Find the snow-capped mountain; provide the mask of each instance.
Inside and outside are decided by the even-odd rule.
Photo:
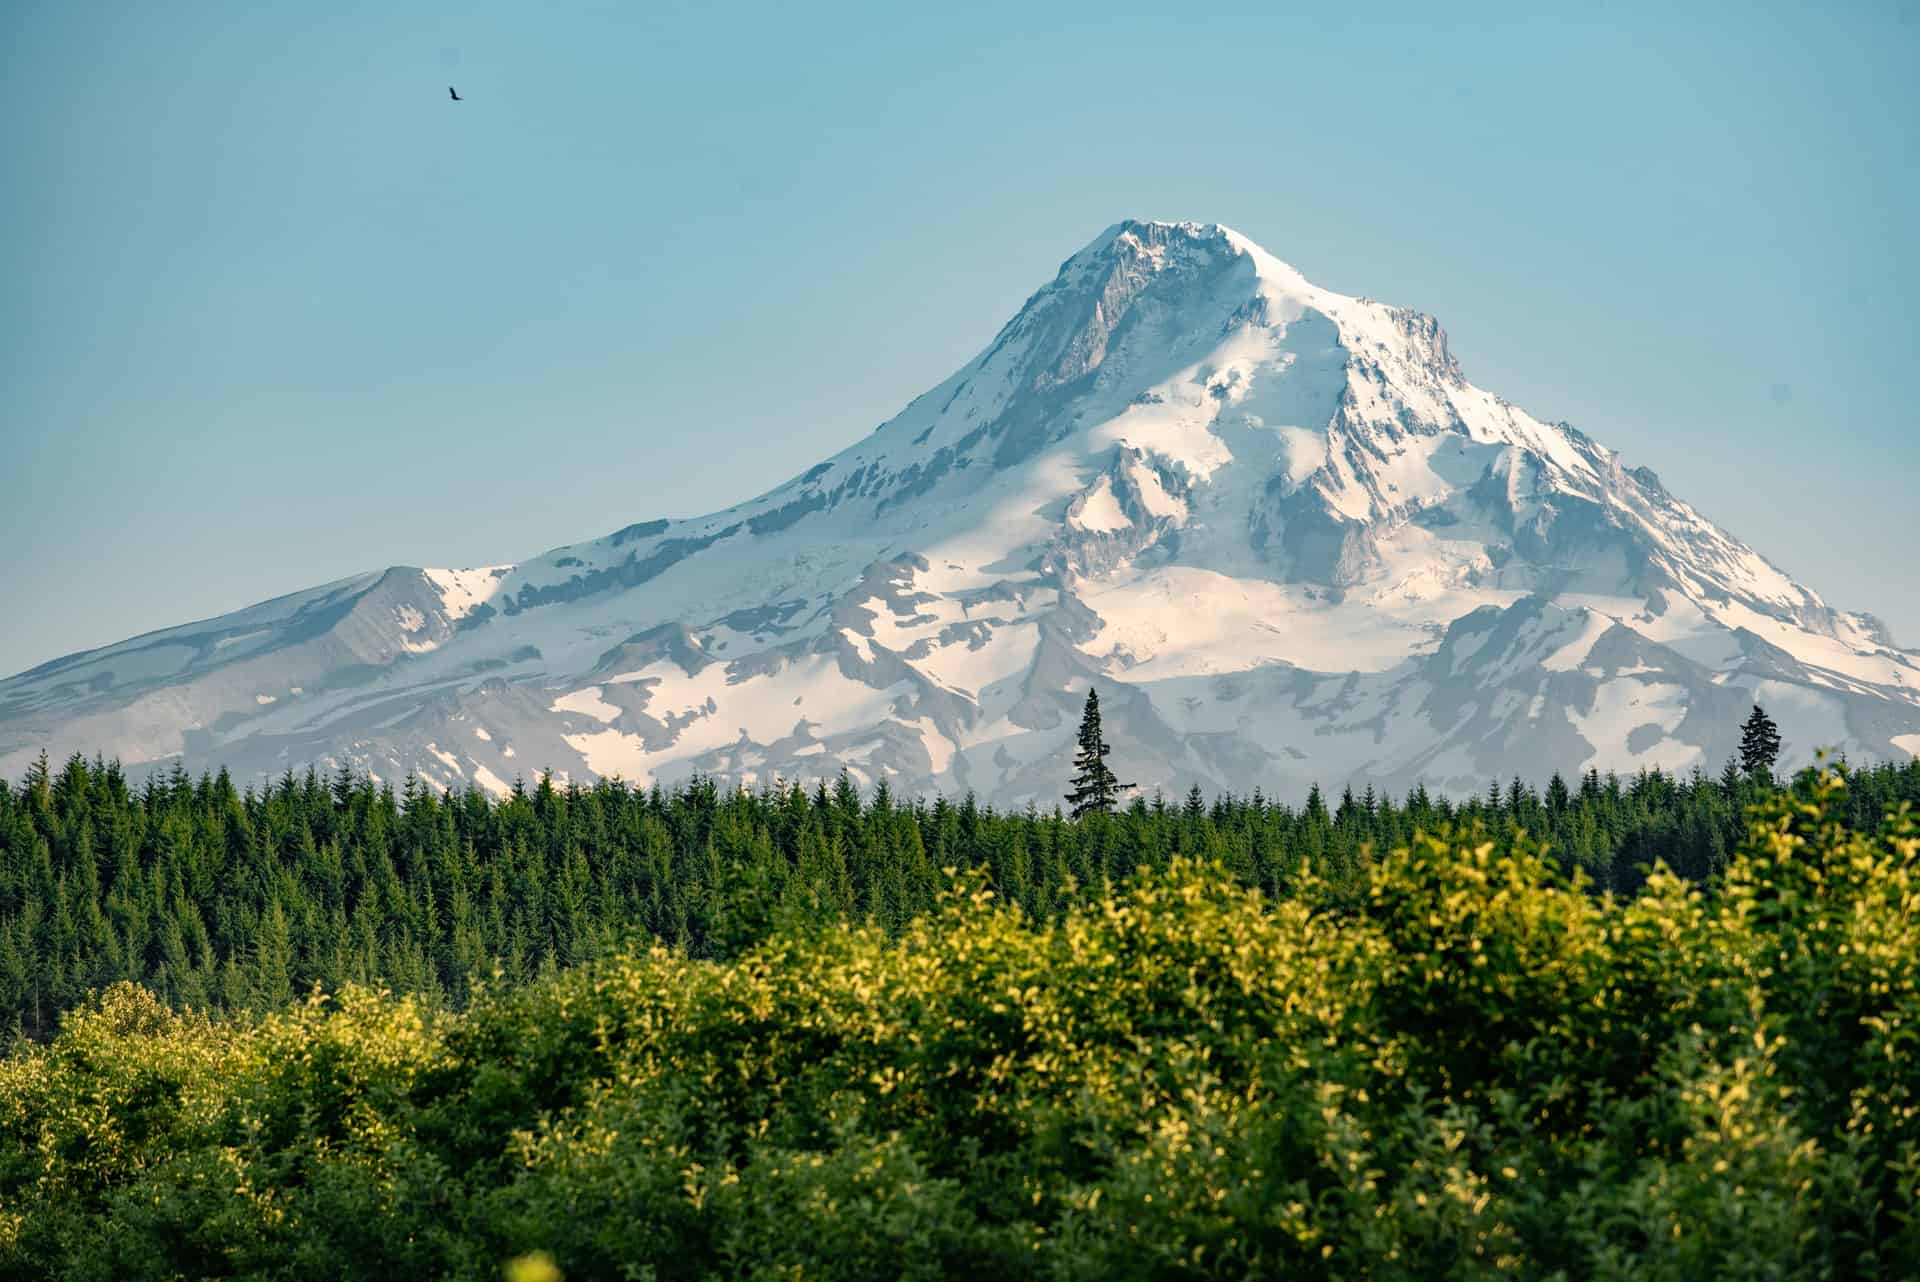
[[[1312,780],[1480,789],[1491,777],[1645,767],[1718,769],[1756,698],[1777,718],[1793,760],[1823,745],[1879,760],[1920,751],[1920,653],[1899,649],[1871,616],[1838,612],[1616,454],[1567,425],[1545,423],[1466,380],[1430,316],[1320,289],[1237,233],[1216,225],[1122,222],[1068,260],[976,359],[858,443],[758,499],[702,519],[645,521],[517,564],[464,570],[389,568],[50,663],[0,683],[0,774],[15,775],[42,749],[231,768],[238,778],[345,761],[380,776],[504,790],[515,776],[813,778],[842,767],[913,793],[972,791],[1001,805],[1058,799],[1084,690],[1098,682],[1120,775],[1151,787],[1298,793]]]

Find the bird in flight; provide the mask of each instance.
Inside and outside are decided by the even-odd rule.
[[[463,101],[453,87],[449,85],[449,92],[450,96],[453,101]]]

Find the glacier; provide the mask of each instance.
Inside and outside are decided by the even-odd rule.
[[[391,567],[48,663],[0,682],[0,774],[17,775],[37,754],[104,753],[130,766],[226,767],[241,781],[314,765],[499,793],[533,774],[670,784],[698,773],[751,784],[848,772],[912,795],[973,793],[994,805],[1051,807],[1060,797],[1084,691],[1098,683],[1117,771],[1149,789],[1300,793],[1311,783],[1474,790],[1519,773],[1719,769],[1752,702],[1769,707],[1796,762],[1828,747],[1860,759],[1903,759],[1920,747],[1920,653],[1900,648],[1871,615],[1836,610],[1620,456],[1567,424],[1545,422],[1467,381],[1431,316],[1321,289],[1239,233],[1217,224],[1122,221],[1072,256],[975,359],[858,442],[759,498],[702,518],[648,520],[514,564],[465,569]]]

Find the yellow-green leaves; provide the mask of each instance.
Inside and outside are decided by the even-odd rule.
[[[175,1014],[133,986],[111,988],[46,1044],[0,1062],[0,1274],[62,1277],[508,1277],[523,1282],[592,1278],[1727,1278],[1900,1276],[1920,1259],[1920,883],[1911,818],[1864,835],[1831,820],[1845,793],[1825,779],[1802,800],[1777,799],[1714,890],[1657,871],[1630,901],[1596,894],[1521,839],[1500,848],[1471,832],[1436,834],[1367,861],[1350,893],[1313,884],[1277,903],[1218,866],[1180,859],[1036,922],[961,873],[929,914],[903,924],[785,931],[721,964],[660,948],[628,950],[523,987],[495,987],[461,1015],[361,988],[248,1022]]]

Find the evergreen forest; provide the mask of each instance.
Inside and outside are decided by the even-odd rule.
[[[1746,809],[1771,789],[1765,774],[1728,769],[1719,778],[1588,774],[1571,786],[1555,775],[1541,792],[1516,779],[1458,802],[1417,790],[1400,800],[1347,791],[1330,806],[1317,787],[1297,806],[1251,797],[1136,798],[1125,808],[1069,820],[1057,812],[1000,814],[967,801],[895,799],[884,783],[864,798],[844,772],[835,783],[741,792],[700,779],[668,792],[609,781],[561,788],[549,776],[496,802],[478,789],[446,796],[409,781],[398,791],[352,775],[288,774],[263,791],[237,789],[225,773],[191,778],[178,770],[131,783],[116,765],[74,757],[56,772],[39,763],[14,787],[0,781],[0,1018],[15,1036],[43,1040],[89,991],[133,980],[173,1007],[264,1012],[350,983],[379,984],[458,1008],[480,979],[523,982],[613,951],[623,943],[660,941],[694,958],[731,958],[781,925],[846,921],[897,933],[936,904],[952,873],[979,871],[998,896],[1040,921],[1180,856],[1220,865],[1239,882],[1281,899],[1308,868],[1329,885],[1357,893],[1370,862],[1442,827],[1482,831],[1503,853],[1522,832],[1599,889],[1633,894],[1656,860],[1696,885],[1716,874],[1744,833]],[[1887,806],[1920,799],[1920,762],[1853,771],[1845,805],[1850,823],[1870,832]]]

